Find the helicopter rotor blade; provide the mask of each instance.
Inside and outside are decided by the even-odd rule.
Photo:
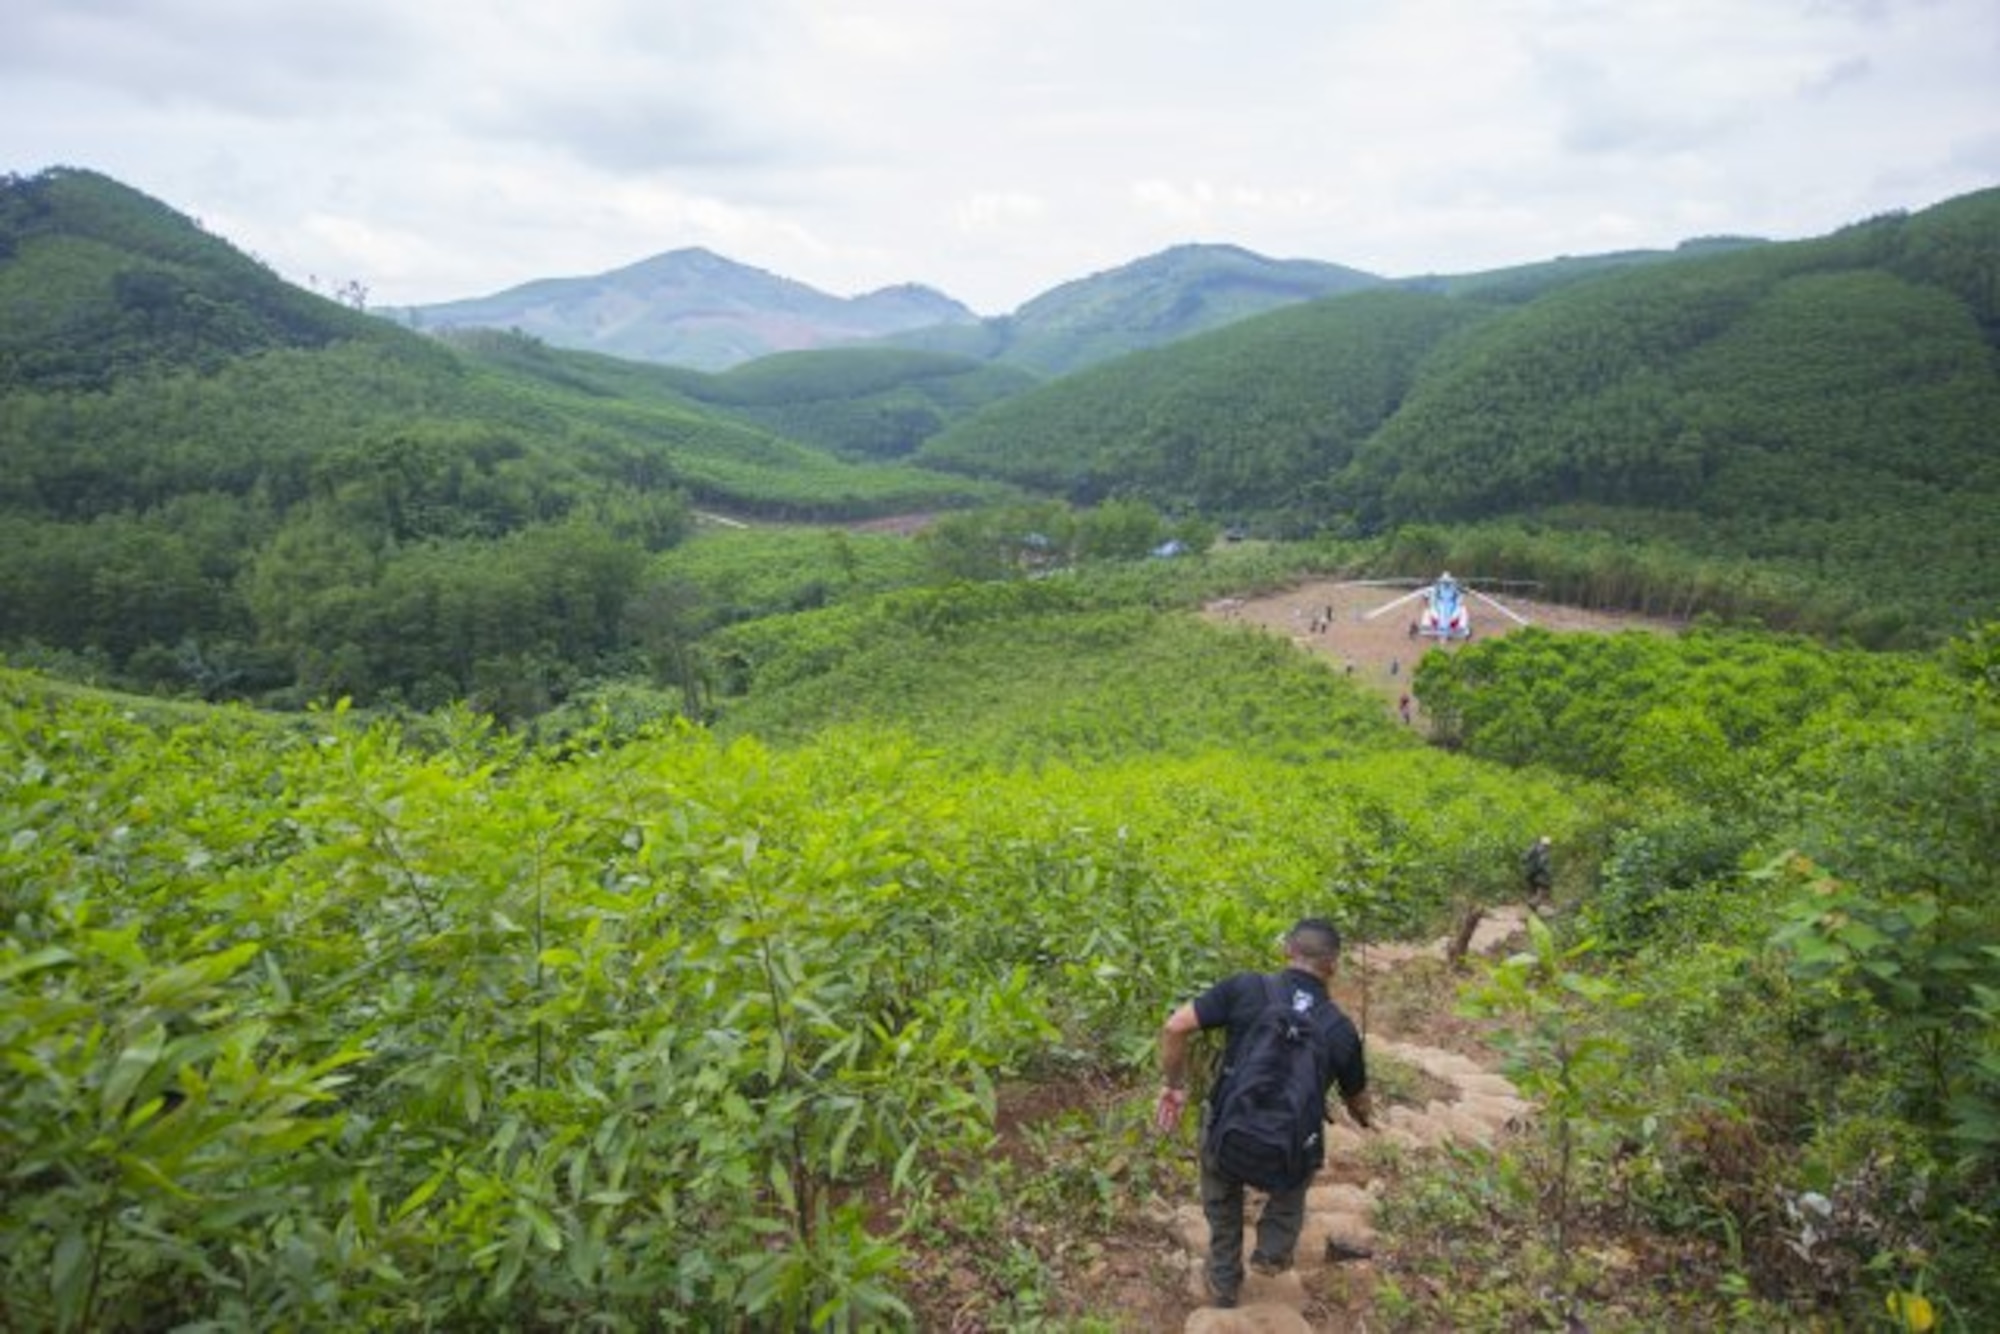
[[[1426,586],[1397,598],[1365,614],[1364,619],[1371,619],[1396,607],[1425,596],[1430,590],[1430,586]]]
[[[1475,589],[1467,589],[1470,594],[1502,613],[1517,623],[1525,626],[1531,623],[1527,618],[1515,612],[1495,599]]]

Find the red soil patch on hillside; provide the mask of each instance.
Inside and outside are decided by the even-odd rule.
[[[910,536],[923,531],[934,525],[940,516],[936,513],[927,511],[894,515],[856,521],[846,525],[851,531],[902,536]]]

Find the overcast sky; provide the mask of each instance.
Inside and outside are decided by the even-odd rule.
[[[2000,0],[682,0],[0,0],[0,171],[71,165],[102,170],[190,214],[296,282],[365,283],[377,305],[484,295],[533,278],[592,274],[693,245],[847,296],[906,280],[933,285],[986,314],[1005,313],[1053,285],[1188,241],[1231,242],[1273,257],[1324,259],[1391,276],[1476,269],[1729,232],[1792,240],[2000,183]]]

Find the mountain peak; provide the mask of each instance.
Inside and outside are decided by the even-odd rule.
[[[601,274],[577,278],[539,280],[486,297],[413,308],[403,314],[422,327],[435,330],[472,327],[515,328],[555,345],[714,372],[769,354],[868,340],[924,326],[970,322],[975,318],[963,304],[910,283],[853,298],[841,298],[698,246],[667,251]]]

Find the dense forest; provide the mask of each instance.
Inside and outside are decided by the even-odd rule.
[[[1334,479],[1396,412],[1441,340],[1482,313],[1476,306],[1445,297],[1397,292],[1374,292],[1291,307],[1204,337],[1081,372],[958,423],[925,444],[918,457],[936,465],[993,475],[1087,503],[1111,494],[1137,493],[1169,508],[1191,508],[1210,515],[1247,516],[1305,533],[1335,511]]]
[[[689,398],[777,434],[854,457],[904,458],[956,419],[1025,390],[1038,382],[1029,372],[958,356],[883,348],[848,348],[769,356],[718,375],[663,370],[664,378]]]

